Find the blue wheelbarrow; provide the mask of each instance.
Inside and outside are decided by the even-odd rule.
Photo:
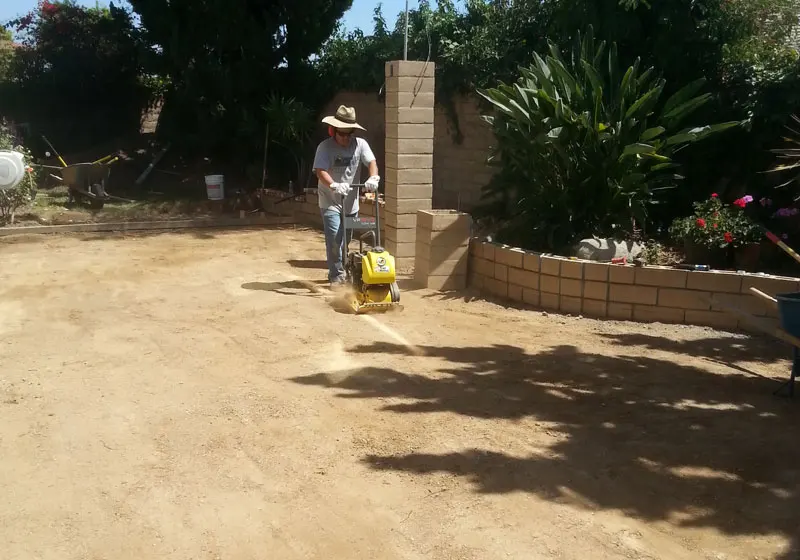
[[[774,297],[751,286],[750,292],[778,311],[780,327],[776,327],[771,323],[750,314],[737,307],[721,301],[716,300],[712,297],[707,299],[713,304],[749,323],[763,332],[772,336],[792,346],[793,350],[793,362],[789,380],[776,390],[775,394],[786,390],[790,398],[794,395],[795,378],[800,377],[800,292],[779,294]]]

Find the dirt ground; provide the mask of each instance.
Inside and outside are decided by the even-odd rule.
[[[799,403],[771,394],[789,373],[788,350],[777,343],[695,328],[598,321],[516,309],[462,295],[437,294],[403,285],[403,312],[367,317],[337,313],[322,282],[322,238],[315,232],[288,228],[230,233],[211,231],[161,235],[40,237],[0,240],[0,540],[3,559],[376,559],[795,559],[800,557],[800,453],[796,444]]]

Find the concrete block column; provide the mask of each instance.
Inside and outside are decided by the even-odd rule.
[[[420,210],[417,214],[417,231],[414,275],[415,282],[429,289],[445,291],[463,290],[467,285],[468,262],[472,220],[470,215],[453,210]]]
[[[434,129],[434,63],[418,61],[390,61],[385,64],[386,90],[385,117],[386,124],[384,184],[385,188],[385,224],[386,228],[385,247],[396,257],[398,271],[409,271],[414,265],[417,229],[417,211],[432,209],[432,180]]]

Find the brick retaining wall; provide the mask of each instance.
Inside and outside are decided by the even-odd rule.
[[[612,319],[699,325],[730,330],[754,330],[749,324],[711,305],[706,299],[713,295],[719,302],[736,306],[757,317],[766,318],[777,325],[777,312],[748,291],[751,286],[771,295],[800,291],[800,279],[721,271],[701,272],[680,270],[663,267],[642,267],[614,265],[539,254],[494,243],[483,242],[473,238],[470,243],[469,286],[499,298],[524,303],[538,308],[570,314]]]

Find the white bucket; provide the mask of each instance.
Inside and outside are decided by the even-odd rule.
[[[0,190],[4,190],[13,188],[20,184],[25,177],[26,169],[23,154],[14,151],[0,150]]]
[[[205,179],[207,190],[207,195],[209,200],[220,200],[224,199],[224,175],[206,175]]]

